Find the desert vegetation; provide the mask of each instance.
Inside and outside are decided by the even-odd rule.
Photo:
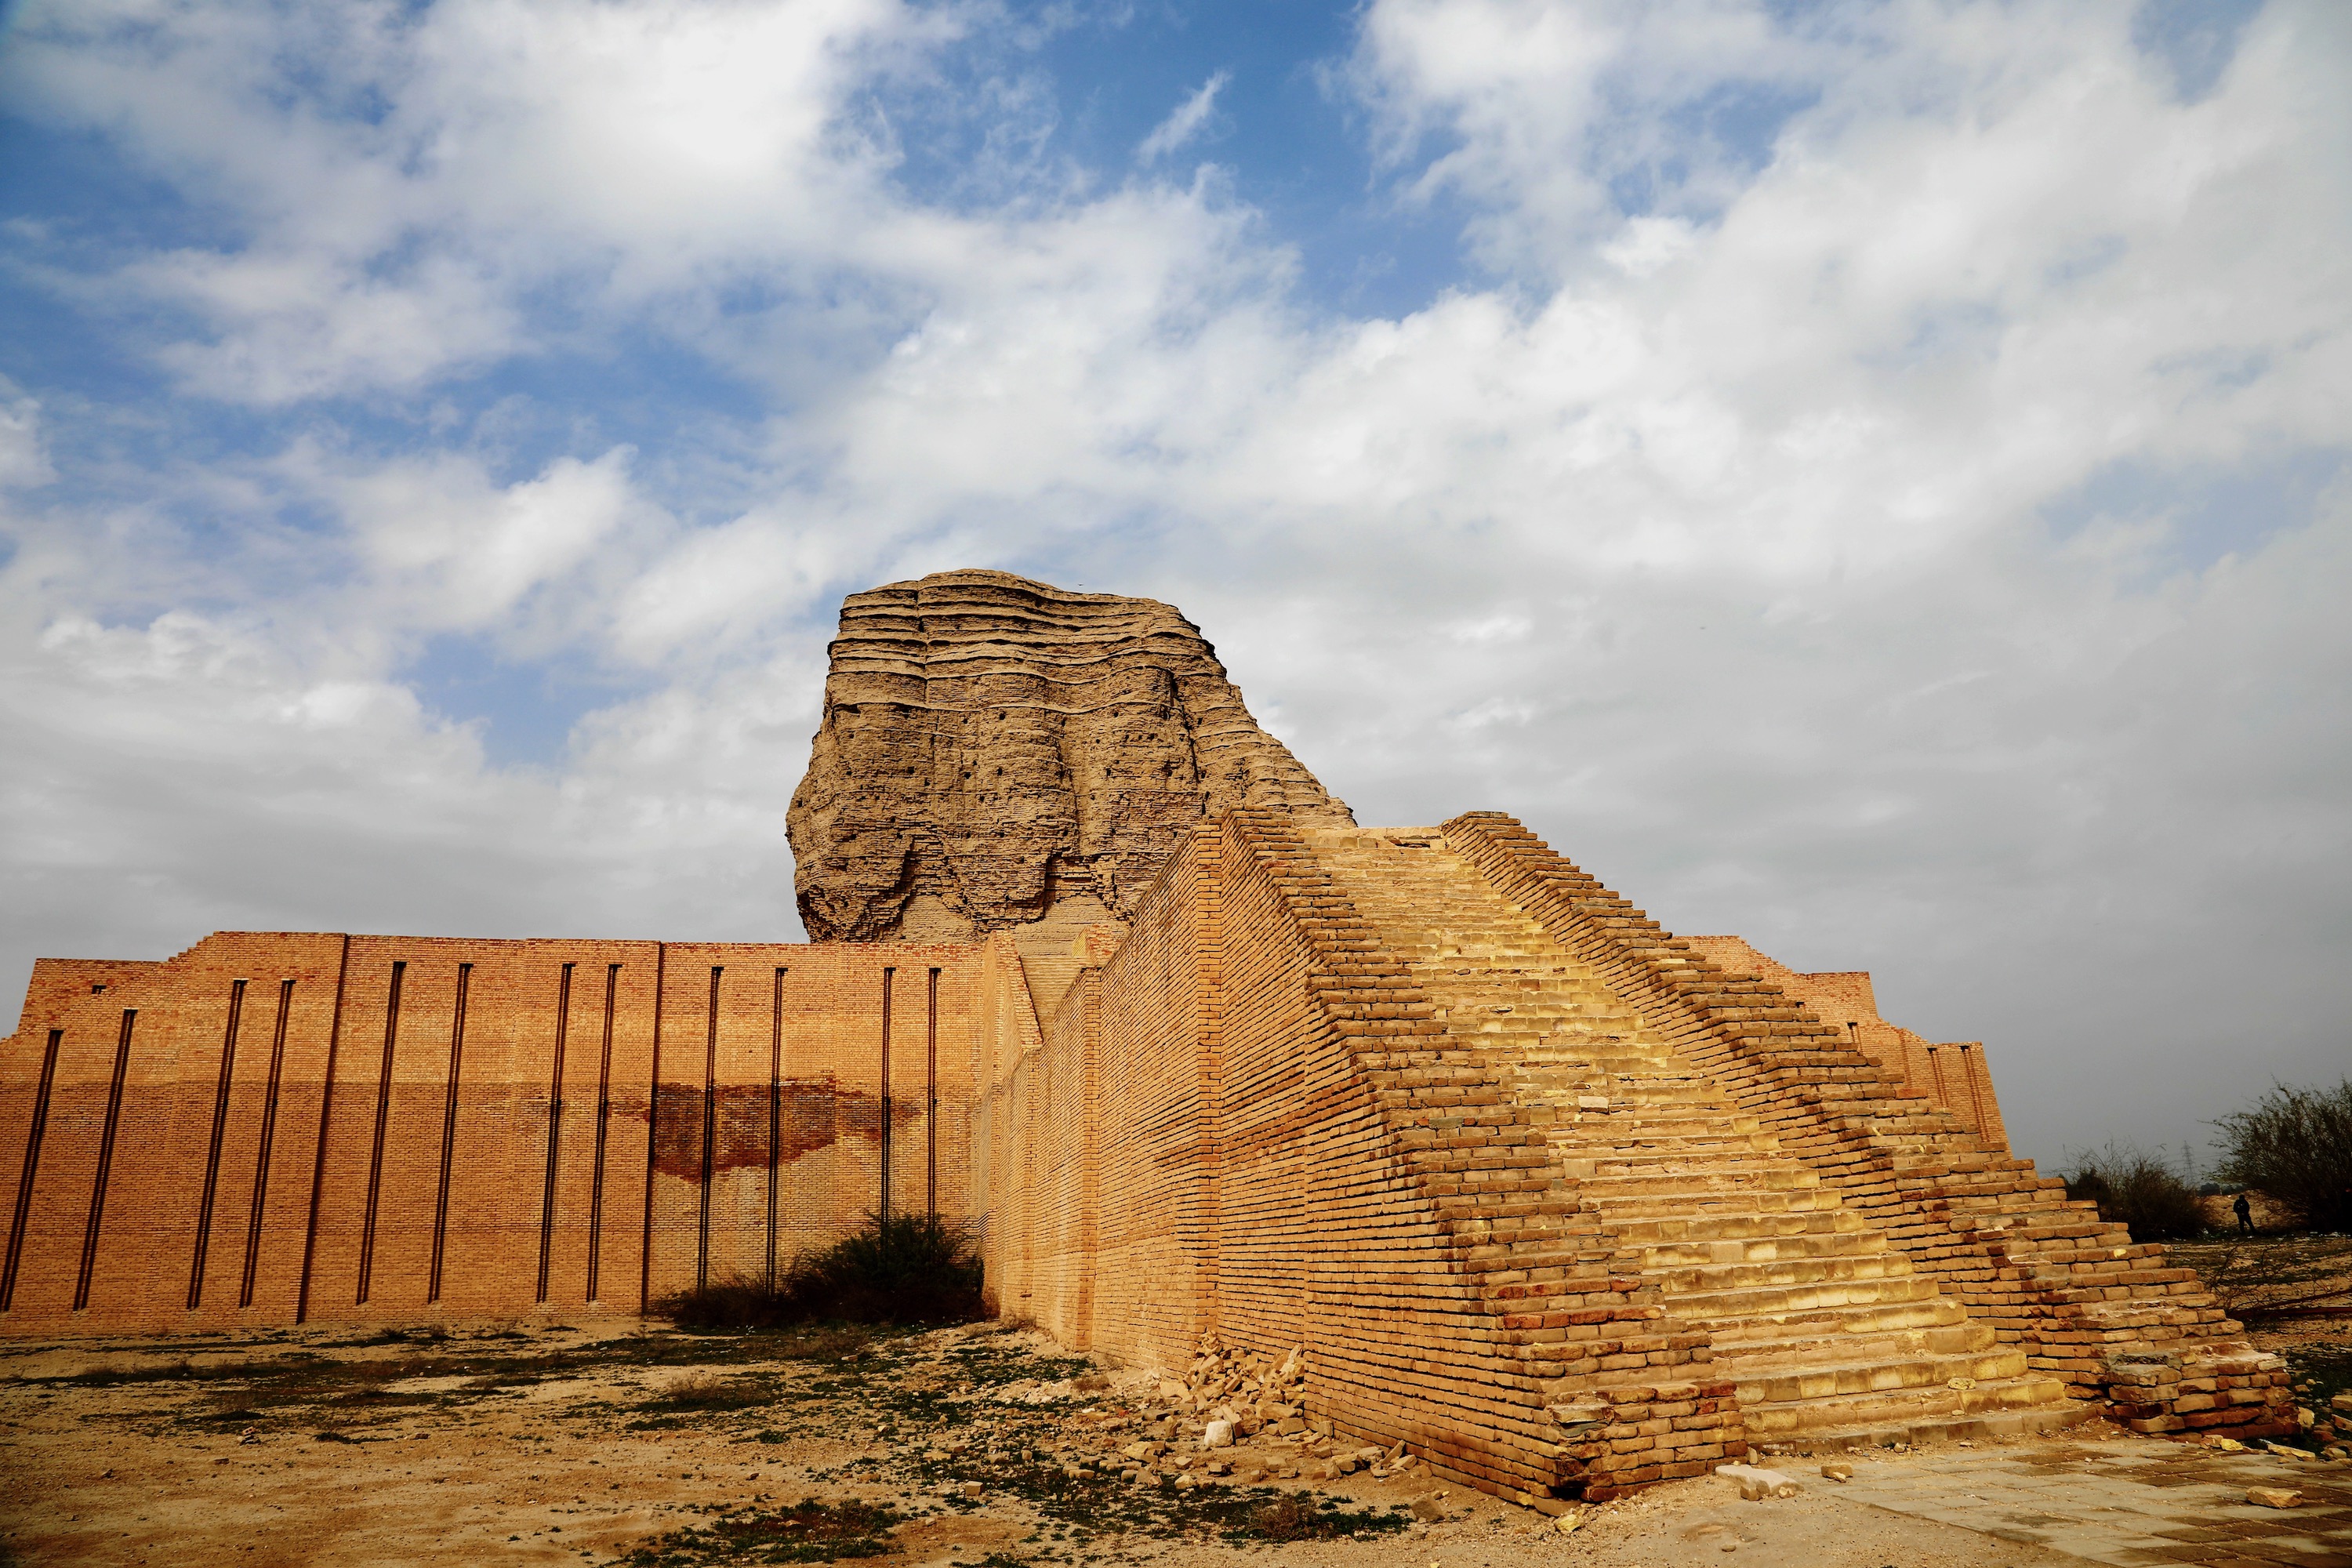
[[[2196,1188],[2160,1156],[2127,1143],[2110,1142],[2100,1152],[2077,1155],[2063,1176],[2070,1199],[2095,1201],[2102,1220],[2126,1225],[2135,1242],[2169,1241],[2200,1235],[2206,1225]]]
[[[965,1321],[982,1316],[982,1267],[968,1235],[959,1227],[929,1215],[869,1215],[858,1231],[828,1247],[801,1256],[774,1279],[741,1277],[673,1294],[656,1303],[656,1310],[681,1328],[694,1330],[755,1330],[818,1323],[907,1326]]]
[[[2342,1233],[2352,1230],[2352,1077],[2331,1088],[2275,1087],[2254,1103],[2219,1121],[2224,1153],[2216,1173],[2227,1182],[2265,1192],[2294,1212],[2308,1229]]]

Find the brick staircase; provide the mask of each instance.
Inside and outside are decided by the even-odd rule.
[[[1934,1102],[1905,1093],[1899,1078],[1868,1058],[1838,1029],[1757,976],[1721,970],[1504,814],[1473,811],[1444,825],[1443,841],[1636,1007],[1682,1059],[1696,1065],[1891,1243],[2006,1344],[2023,1349],[2032,1370],[2063,1379],[2074,1395],[2140,1433],[2204,1431],[2251,1439],[2294,1430],[2288,1371],[2277,1356],[2252,1348],[2192,1270],[2170,1264],[2160,1244],[2140,1244],[2004,1149],[1989,1148]]]
[[[1431,831],[1328,829],[1302,834],[1334,884],[1430,996],[1453,1044],[1465,1046],[1545,1127],[1560,1171],[1608,1234],[1632,1251],[1668,1313],[1711,1337],[1714,1374],[1734,1384],[1749,1441],[1817,1445],[2012,1434],[2067,1424],[2087,1413],[2058,1378],[2028,1370],[2027,1359],[1911,1263],[1705,1073],[1682,1058],[1608,984]]]

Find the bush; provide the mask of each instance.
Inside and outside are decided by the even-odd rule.
[[[2294,1211],[2309,1228],[2339,1232],[2352,1230],[2352,1078],[2328,1090],[2277,1086],[2251,1107],[2219,1120],[2225,1152],[2217,1173],[2227,1181],[2260,1189]]]
[[[2077,1155],[2073,1172],[2064,1177],[2068,1197],[2095,1202],[2102,1220],[2126,1225],[2135,1243],[2187,1238],[2200,1234],[2204,1227],[2203,1213],[2194,1188],[2158,1157],[2128,1144],[2109,1143],[2102,1153]]]
[[[868,1215],[861,1230],[825,1249],[798,1258],[777,1281],[738,1279],[665,1297],[655,1309],[682,1327],[700,1329],[767,1329],[816,1321],[907,1324],[961,1321],[982,1316],[982,1269],[966,1232],[932,1215]]]

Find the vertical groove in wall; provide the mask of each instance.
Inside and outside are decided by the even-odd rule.
[[[459,1100],[463,1044],[472,963],[461,963],[458,967],[441,1145],[437,1194],[428,1275],[427,1304],[437,1303],[441,1296],[448,1203]]]
[[[596,1109],[595,1131],[589,1220],[584,1300],[596,1301],[600,1280],[601,1226],[610,1105],[610,1079],[618,975],[623,966],[616,963],[607,965]]]
[[[88,1305],[94,1268],[136,1015],[135,1008],[123,1011],[110,1081],[92,1192],[72,1308],[78,1312]]]
[[[939,1110],[937,1047],[939,988],[941,969],[932,966],[929,972],[926,1041],[927,1074],[926,1131],[927,1134],[926,1215],[935,1219],[938,1213],[938,1113]]]
[[[890,1213],[893,1141],[893,1110],[890,1089],[890,1057],[893,984],[896,968],[887,965],[882,970],[880,1078],[879,1094],[881,1119],[879,1136],[880,1175],[879,1215],[887,1220]]]
[[[771,1069],[767,1148],[765,1279],[771,1289],[775,1283],[778,1219],[779,1149],[781,1128],[782,1041],[782,1016],[786,966],[779,966],[774,970],[772,1016]]]
[[[543,1303],[548,1300],[551,1243],[562,1112],[563,1077],[568,1029],[569,1009],[574,963],[564,963],[561,971],[547,1131],[547,1144],[536,1294],[537,1302]]]
[[[238,1308],[250,1308],[254,1297],[269,1168],[273,1153],[275,1122],[281,1084],[284,1050],[295,980],[288,977],[281,982],[257,1157],[256,1173],[251,1194],[247,1240],[241,1274]]]
[[[332,1095],[350,952],[350,936],[343,935],[328,1047],[321,1076],[319,1125],[303,1251],[299,1279],[295,1321],[298,1324],[306,1321],[315,1253],[319,1211],[322,1198]]]
[[[0,1313],[11,1310],[50,1101],[56,1067],[63,1031],[59,1027],[48,1030],[16,1199],[5,1261],[0,1263]]]
[[[1221,826],[1203,858],[1200,921],[1201,943],[1196,958],[1195,984],[1200,999],[1201,1095],[1204,1123],[1202,1140],[1204,1154],[1202,1224],[1197,1235],[1201,1260],[1200,1318],[1190,1331],[1222,1329],[1222,1251],[1223,1014],[1225,976],[1227,854],[1248,849],[1232,843]]]
[[[192,1311],[200,1308],[215,1203],[218,1172],[225,1140],[236,1047],[247,980],[241,978],[233,981],[217,1081],[215,1100],[191,1267],[185,1307]]]
[[[714,1169],[717,1104],[716,1100],[716,1063],[721,979],[724,966],[713,965],[710,971],[706,1043],[705,1080],[702,1094],[698,1244],[696,1281],[698,1290],[708,1287],[711,1194]]]
[[[1962,1075],[1968,1086],[1970,1114],[1969,1129],[1982,1137],[1985,1128],[1985,1119],[1978,1085],[1977,1062],[1973,1059],[1976,1054],[1969,1046],[1962,1045],[1959,1048]]]
[[[354,1304],[364,1305],[370,1300],[373,1248],[375,1240],[390,1101],[394,1080],[395,1046],[406,961],[394,961],[392,965],[386,1010],[386,1023],[381,1063]]]
[[[645,1178],[640,1268],[640,1314],[649,1310],[655,1166],[657,1144],[658,1100],[663,1014],[666,998],[667,943],[656,944],[656,964],[647,1121],[648,1132]]]

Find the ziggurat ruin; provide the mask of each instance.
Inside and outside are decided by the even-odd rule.
[[[0,1061],[0,1331],[16,1336],[636,1313],[696,1281],[764,1273],[880,1208],[935,1211],[979,1237],[994,1310],[1034,1321],[1067,1346],[1136,1365],[1184,1366],[1205,1333],[1276,1359],[1306,1346],[1305,1411],[1368,1443],[1407,1443],[1444,1476],[1536,1507],[1702,1472],[1761,1443],[2002,1436],[2106,1414],[2142,1432],[2291,1429],[2284,1370],[2247,1345],[2197,1279],[2010,1154],[1981,1048],[1928,1043],[1880,1019],[1864,973],[1795,974],[1731,937],[1675,938],[1505,815],[1472,810],[1433,827],[1366,829],[1252,718],[1199,632],[1169,606],[967,570],[876,589],[845,601],[811,767],[790,808],[806,945],[218,932],[163,963],[41,960]]]

